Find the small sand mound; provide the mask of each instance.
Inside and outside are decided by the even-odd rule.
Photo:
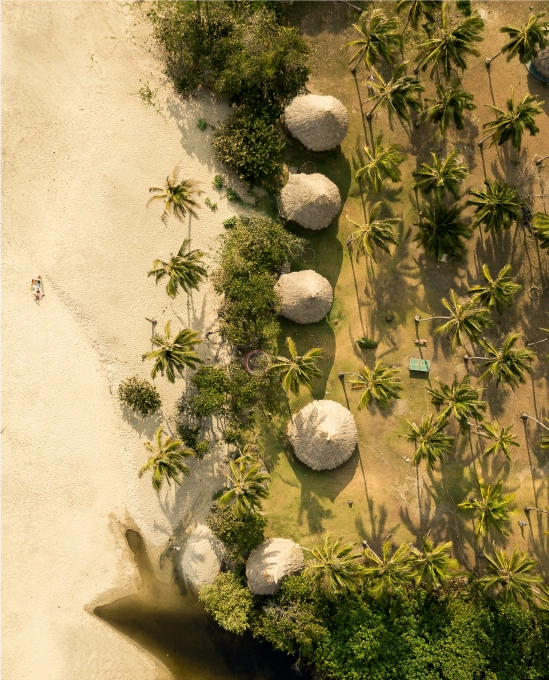
[[[181,556],[180,569],[193,589],[198,591],[203,585],[212,583],[220,571],[224,556],[224,548],[220,541],[216,538],[208,527],[200,526],[188,539]]]
[[[291,174],[287,183],[282,190],[281,195],[282,213],[285,219],[292,220],[306,228],[314,230],[327,228],[341,208],[341,197],[337,186],[322,174],[316,173],[309,175],[301,173],[299,174]]]
[[[291,133],[305,146],[312,151],[324,151],[334,148],[342,142],[347,133],[349,122],[349,115],[347,110],[341,102],[332,96],[323,96],[309,94],[297,96],[293,99],[285,110],[285,118],[286,124]]]
[[[280,315],[300,324],[315,323],[322,320],[330,311],[333,301],[333,291],[329,281],[311,269],[281,275],[276,285],[275,289],[281,300],[281,305]]]
[[[356,424],[353,416],[350,411],[338,403],[330,400],[313,401],[303,408],[288,424],[288,435],[297,458],[314,470],[321,470],[332,469],[339,466],[351,457],[358,441]]]
[[[280,538],[275,538],[266,541],[251,552],[246,565],[246,574],[250,591],[257,595],[272,595],[279,589],[283,579],[289,575],[301,571],[304,567],[304,560],[301,548],[291,540]]]

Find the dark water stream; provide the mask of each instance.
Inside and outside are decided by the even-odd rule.
[[[285,655],[273,651],[270,646],[258,642],[248,635],[236,636],[220,629],[207,615],[196,597],[188,592],[183,594],[177,584],[163,584],[156,579],[141,535],[128,529],[126,536],[134,555],[142,580],[137,594],[117,600],[110,604],[98,607],[93,611],[97,616],[132,639],[159,659],[168,667],[176,680],[295,680],[300,677],[292,668],[292,659]]]

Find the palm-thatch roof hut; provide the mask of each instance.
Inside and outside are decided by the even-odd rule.
[[[289,130],[304,146],[313,151],[323,151],[332,149],[342,142],[347,132],[349,124],[349,114],[344,105],[337,99],[331,96],[324,96],[309,94],[296,96],[285,109],[285,121]]]
[[[279,313],[283,316],[295,322],[303,324],[320,322],[330,311],[333,301],[333,290],[328,280],[313,270],[305,270],[281,275],[275,286],[275,290],[281,299],[281,309]]]
[[[530,73],[539,80],[549,85],[549,48],[546,48],[539,53],[538,57],[527,64],[527,67]]]
[[[246,565],[246,575],[250,591],[257,595],[272,595],[279,589],[283,579],[289,575],[301,571],[304,567],[304,560],[302,551],[299,545],[288,539],[276,538],[266,541],[252,551]]]
[[[321,470],[332,469],[339,466],[351,457],[358,441],[357,430],[354,418],[350,411],[338,403],[330,400],[322,400],[312,402],[299,411],[297,415],[288,424],[288,435],[297,458],[314,470]]]
[[[187,581],[194,590],[198,591],[203,585],[212,583],[220,571],[225,554],[224,547],[207,526],[199,526],[188,539],[180,559],[180,569]]]
[[[282,208],[282,214],[285,219],[294,221],[306,228],[314,230],[327,228],[341,208],[341,197],[337,186],[325,176],[319,173],[310,174],[298,173],[289,175],[289,180],[282,190],[280,197]]]

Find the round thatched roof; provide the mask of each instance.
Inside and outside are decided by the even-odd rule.
[[[530,69],[533,75],[541,74],[543,82],[549,82],[549,47],[540,52],[537,58],[531,62],[531,66],[533,67],[533,71]]]
[[[280,538],[274,538],[266,541],[251,552],[246,565],[246,574],[250,591],[257,595],[272,595],[279,589],[284,577],[302,570],[304,566],[304,560],[301,548],[291,540]]]
[[[338,187],[325,176],[319,173],[309,174],[291,174],[287,183],[282,190],[281,195],[282,213],[285,218],[296,222],[307,229],[318,230],[328,227],[341,207],[341,199]]]
[[[358,441],[356,424],[353,416],[350,411],[338,403],[330,400],[313,401],[299,411],[297,415],[288,424],[288,435],[297,458],[314,470],[321,470],[332,469],[339,466],[351,457]]]
[[[279,314],[295,322],[302,324],[320,322],[330,311],[333,301],[333,291],[329,281],[311,269],[281,275],[274,289],[281,299],[282,307]]]
[[[204,585],[212,583],[220,571],[225,552],[223,545],[213,534],[209,528],[201,525],[188,539],[180,558],[180,569],[193,589],[198,590]]]
[[[349,124],[349,115],[347,110],[340,101],[331,96],[323,96],[308,94],[295,97],[286,108],[285,113],[286,124],[291,133],[305,146],[312,151],[323,151],[332,149],[342,142],[347,132]]]

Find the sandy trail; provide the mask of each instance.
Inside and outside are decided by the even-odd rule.
[[[162,84],[159,66],[146,47],[146,25],[135,23],[135,13],[127,4],[106,2],[2,2],[3,271],[2,370],[3,411],[2,542],[3,655],[2,676],[7,680],[29,678],[161,678],[158,663],[88,613],[91,605],[129,591],[137,578],[121,525],[132,518],[156,556],[163,551],[169,539],[203,518],[222,477],[221,451],[192,466],[192,478],[179,490],[155,495],[148,479],[137,480],[136,471],[147,456],[143,445],[158,424],[153,420],[138,424],[120,410],[115,394],[119,381],[131,375],[147,376],[151,366],[141,364],[140,355],[149,348],[150,326],[144,317],[156,317],[160,327],[170,318],[174,329],[189,325],[204,333],[215,321],[215,299],[208,285],[194,296],[192,308],[183,296],[173,301],[145,275],[155,258],[167,258],[190,235],[193,247],[209,250],[222,230],[221,221],[235,212],[210,184],[219,169],[213,160],[208,135],[195,127],[199,117],[214,123],[227,115],[227,109],[204,98],[182,103]],[[161,182],[179,161],[186,176],[197,180],[220,210],[201,209],[198,221],[160,223],[158,206],[145,209],[149,186]],[[185,385],[180,379],[173,387],[160,378],[157,382],[168,413]],[[164,118],[134,95],[147,82],[157,92]],[[36,305],[28,288],[32,277],[42,274],[47,296]],[[205,360],[214,358],[206,343],[200,349]]]

